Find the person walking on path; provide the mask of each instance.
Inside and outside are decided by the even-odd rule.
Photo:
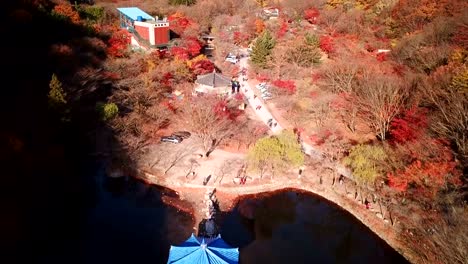
[[[261,105],[257,105],[256,108],[256,110],[260,110],[262,106]]]
[[[370,203],[366,198],[364,203],[366,208],[366,209],[370,209]]]
[[[267,125],[271,128],[273,124],[273,119],[271,118],[267,120]]]

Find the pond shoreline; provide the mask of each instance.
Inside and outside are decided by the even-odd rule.
[[[197,229],[197,225],[203,218],[202,210],[203,206],[202,198],[206,190],[216,188],[216,194],[222,211],[229,211],[233,209],[239,201],[246,198],[273,194],[277,192],[292,191],[301,193],[312,194],[319,196],[347,212],[372,231],[376,235],[411,263],[418,263],[419,258],[409,253],[402,241],[398,239],[397,228],[377,217],[374,212],[365,209],[364,205],[359,204],[357,201],[339,192],[333,187],[326,188],[325,184],[317,184],[311,181],[305,179],[287,180],[289,181],[273,180],[270,184],[234,186],[206,186],[179,182],[169,181],[160,178],[147,172],[143,172],[140,178],[149,184],[158,185],[176,191],[179,196],[181,202],[186,205],[187,201],[193,206],[192,213],[195,220],[194,227],[194,233]],[[186,213],[189,209],[185,208]]]

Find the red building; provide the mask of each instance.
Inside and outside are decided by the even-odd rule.
[[[131,32],[133,37],[132,42],[134,44],[145,47],[154,48],[165,47],[169,43],[170,37],[169,22],[166,17],[159,19],[158,17],[154,18],[140,9],[135,7],[129,7],[127,8],[117,8],[119,14],[121,27],[126,29]]]

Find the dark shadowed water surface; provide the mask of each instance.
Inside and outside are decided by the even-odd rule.
[[[290,191],[286,191],[263,197],[252,202],[241,201],[232,213],[227,215],[222,226],[222,236],[230,244],[241,248],[240,258],[242,263],[377,263],[381,264],[390,263],[408,263],[405,259],[351,215],[342,209],[318,196],[310,194],[302,194]],[[248,215],[250,219],[243,216]]]
[[[105,177],[102,169],[98,169],[97,175],[94,179],[91,202],[84,208],[67,208],[74,212],[70,218],[63,218],[60,212],[35,211],[33,217],[34,221],[29,234],[30,238],[22,244],[15,261],[19,263],[45,263],[49,264],[62,263],[102,263],[123,264],[166,263],[170,244],[180,243],[191,235],[193,222],[192,217],[163,203],[161,199],[162,195],[176,195],[167,191],[131,178],[123,178],[113,179]],[[286,191],[258,199],[244,207],[244,211],[250,212],[254,219],[248,219],[239,213],[239,206],[231,212],[225,212],[221,228],[223,238],[233,246],[240,247],[241,263],[405,263],[404,259],[369,230],[346,212],[319,197]]]

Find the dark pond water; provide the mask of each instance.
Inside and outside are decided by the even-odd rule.
[[[13,262],[2,263],[45,263],[50,264],[61,263],[101,263],[123,264],[166,263],[170,244],[178,244],[185,240],[192,232],[193,221],[191,216],[163,203],[162,196],[175,196],[175,194],[131,178],[112,179],[105,177],[102,169],[98,169],[97,175],[93,180],[92,201],[85,206],[67,205],[68,211],[73,212],[69,218],[63,217],[67,209],[55,212],[39,210],[32,213],[34,225],[30,229],[29,239],[20,245]],[[256,220],[248,219],[239,213],[239,206],[231,212],[225,212],[221,228],[223,238],[233,246],[241,248],[241,263],[405,263],[404,259],[379,239],[368,229],[344,211],[316,196],[299,194],[292,192],[285,192],[262,198],[248,208]]]
[[[240,203],[233,212],[226,215],[222,227],[222,237],[233,246],[240,247],[240,258],[242,263],[372,263],[408,263],[405,259],[350,214],[333,204],[320,197],[310,194],[302,194],[290,191],[285,191],[257,199],[253,202],[245,201]],[[246,214],[249,218],[244,217]]]

